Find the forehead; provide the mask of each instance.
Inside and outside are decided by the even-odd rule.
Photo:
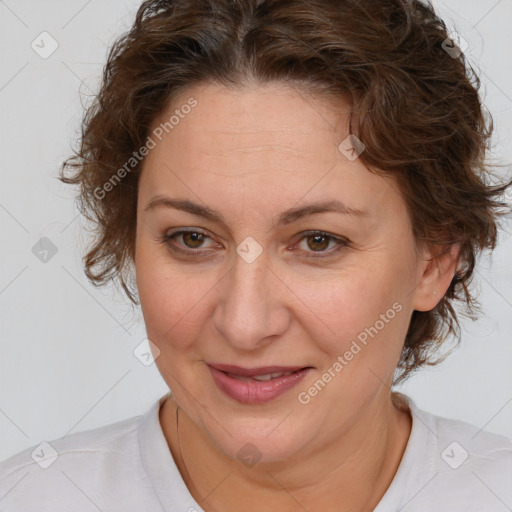
[[[273,146],[284,151],[305,153],[313,151],[317,156],[329,142],[335,142],[339,137],[339,133],[347,130],[349,106],[340,99],[335,105],[322,97],[312,95],[293,86],[280,83],[253,85],[235,89],[215,83],[195,86],[183,92],[157,117],[153,124],[153,129],[163,126],[172,116],[186,110],[191,112],[174,119],[177,123],[171,130],[176,142],[185,142],[196,147],[202,153],[218,154],[220,148],[224,151],[243,149],[265,150]],[[195,100],[196,106],[189,110],[186,105]],[[320,140],[324,143],[319,147]],[[308,139],[310,144],[304,144]]]
[[[337,100],[318,97],[284,84],[274,84],[255,86],[234,90],[218,84],[196,85],[181,93],[155,120],[151,133],[167,125],[156,145],[146,157],[141,184],[145,197],[178,187],[186,195],[213,199],[221,197],[223,201],[238,201],[243,194],[243,200],[256,206],[259,200],[276,201],[293,204],[304,198],[310,200],[325,200],[328,192],[330,198],[340,199],[354,208],[375,209],[390,193],[390,180],[369,172],[360,159],[351,160],[339,149],[339,145],[347,138],[350,106],[341,99]],[[193,108],[184,107],[195,103]]]

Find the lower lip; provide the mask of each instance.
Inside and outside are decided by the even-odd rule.
[[[245,404],[262,404],[271,401],[284,393],[293,387],[303,379],[309,372],[312,368],[306,368],[298,371],[290,375],[278,377],[267,381],[243,381],[232,377],[225,373],[210,366],[208,367],[218,388],[231,398]]]

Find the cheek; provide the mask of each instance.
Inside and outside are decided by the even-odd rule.
[[[208,313],[206,309],[208,301],[208,294],[212,292],[215,282],[211,272],[207,271],[200,273],[191,266],[189,271],[183,271],[183,266],[179,269],[173,266],[170,260],[161,255],[162,251],[145,250],[141,248],[137,259],[136,268],[137,286],[146,329],[149,339],[155,342],[162,352],[184,349],[193,343],[197,337]]]
[[[381,257],[379,266],[376,261],[372,264],[348,267],[324,280],[307,283],[303,283],[297,294],[315,315],[308,314],[311,322],[305,320],[302,324],[316,344],[327,356],[327,363],[336,361],[337,357],[345,354],[353,370],[374,365],[393,366],[400,354],[408,323],[402,282],[396,279],[397,274],[391,261],[385,266]],[[355,365],[352,361],[359,361]]]
[[[299,273],[286,267],[279,269],[282,281],[288,285],[280,299],[280,307],[287,309],[292,321],[300,324],[305,338],[309,338],[319,350],[331,358],[349,350],[353,341],[358,339],[363,347],[375,339],[398,340],[403,318],[393,305],[400,301],[402,279],[397,279],[398,267],[403,264],[376,252],[372,254],[357,254],[341,268],[326,272],[313,268],[305,269]],[[228,277],[219,266],[177,264],[161,247],[154,248],[149,241],[137,245],[136,269],[137,285],[148,336],[162,351],[175,352],[193,348],[196,342],[208,334],[212,317],[231,287],[222,277]],[[379,351],[384,350],[381,342]]]
[[[398,294],[388,279],[385,271],[379,270],[376,266],[359,264],[347,266],[322,277],[296,283],[293,288],[299,298],[303,301],[321,322],[334,334],[342,333],[354,326],[359,326],[378,319],[378,315],[390,307],[397,298]]]

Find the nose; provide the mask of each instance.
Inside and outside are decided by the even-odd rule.
[[[238,350],[253,350],[263,347],[276,339],[288,329],[290,318],[290,313],[284,301],[286,287],[282,281],[268,265],[268,260],[263,252],[255,261],[249,263],[237,254],[232,269],[223,280],[213,318],[214,327],[223,336],[226,341]]]

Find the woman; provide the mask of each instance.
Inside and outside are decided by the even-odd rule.
[[[295,511],[502,510],[512,507],[512,440],[420,410],[410,398],[391,389],[421,367],[434,362],[435,353],[449,335],[457,334],[456,302],[461,301],[471,313],[475,300],[467,288],[479,251],[495,248],[498,218],[506,205],[499,198],[511,183],[490,187],[484,155],[491,132],[463,55],[457,51],[430,4],[395,0],[293,0],[148,0],[141,5],[133,28],[112,47],[96,103],[87,111],[79,152],[63,166],[62,182],[81,185],[81,211],[98,226],[98,236],[85,259],[86,273],[96,285],[117,278],[130,299],[141,306],[155,364],[171,390],[143,416],[52,441],[18,454],[1,464],[2,510]]]

